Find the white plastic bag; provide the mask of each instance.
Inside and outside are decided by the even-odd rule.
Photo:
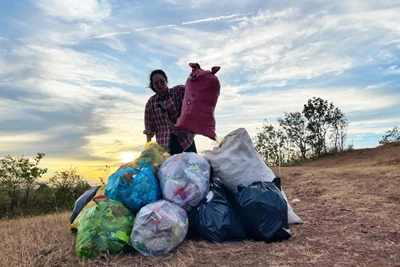
[[[206,151],[203,153],[205,158],[209,161],[212,167],[214,175],[220,178],[223,184],[232,192],[236,194],[238,192],[236,187],[240,184],[247,186],[257,181],[264,181],[271,182],[276,176],[268,166],[264,162],[255,149],[251,139],[247,131],[243,128],[239,128],[225,136],[219,147],[213,149],[213,151]],[[299,223],[303,223],[301,219],[296,215],[291,207],[283,190],[281,191],[288,205],[288,220],[289,224]]]

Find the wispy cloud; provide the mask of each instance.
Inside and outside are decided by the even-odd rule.
[[[16,133],[0,132],[0,150],[14,152],[12,149],[13,147],[17,147],[21,145],[27,145],[27,143],[36,143],[40,141],[44,141],[48,139],[49,137],[48,135],[41,133],[19,133],[21,134]]]
[[[393,74],[400,74],[400,68],[396,65],[392,65],[394,66],[390,66],[387,70],[388,73]]]
[[[48,47],[36,45],[26,45],[12,50],[11,53],[18,59],[29,59],[30,64],[25,67],[32,77],[39,77],[45,81],[57,80],[60,81],[66,81],[80,84],[84,84],[91,81],[103,81],[113,83],[117,83],[129,85],[137,85],[138,83],[126,73],[130,70],[136,71],[132,67],[120,64],[122,62],[114,62],[108,58],[95,57],[89,54],[81,53],[71,49],[52,47]]]
[[[138,32],[143,31],[155,29],[163,29],[167,28],[176,27],[176,24],[171,24],[167,25],[162,25],[153,27],[149,27],[136,29],[134,30]]]
[[[230,31],[221,33],[223,37],[217,38],[208,38],[209,42],[199,44],[187,52],[187,56],[180,59],[179,64],[183,66],[192,58],[200,58],[205,65],[219,64],[226,67],[230,73],[242,70],[242,72],[249,73],[248,80],[256,79],[260,81],[277,80],[284,79],[288,81],[293,80],[314,78],[329,73],[339,74],[349,69],[363,64],[366,60],[365,56],[373,57],[379,61],[383,59],[391,61],[395,60],[395,56],[388,51],[375,54],[371,54],[372,48],[378,44],[365,39],[375,35],[388,41],[392,38],[391,32],[393,24],[387,24],[383,17],[387,16],[400,23],[399,18],[395,16],[393,11],[387,12],[382,10],[372,11],[351,15],[333,16],[328,13],[321,13],[317,16],[303,17],[298,9],[290,9],[274,12],[268,11],[260,12],[255,16],[248,18]],[[179,46],[179,43],[185,43],[196,34],[201,36],[202,32],[197,33],[193,29],[193,33],[187,34],[179,39],[168,39],[171,47]],[[348,38],[351,31],[359,32],[359,38]],[[335,34],[335,40],[332,39],[332,34]],[[387,33],[382,35],[382,30]]]
[[[182,22],[179,24],[160,25],[158,26],[141,28],[134,30],[137,31],[142,31],[156,29],[162,29],[176,27],[180,25],[188,25],[202,23],[214,22],[217,21],[230,19],[235,18],[241,16],[241,17],[252,14],[253,13],[249,13],[245,14],[234,14],[225,16],[211,17],[203,19],[188,21]]]
[[[209,22],[213,22],[215,21],[229,19],[234,18],[239,16],[243,16],[240,14],[234,14],[226,16],[221,16],[208,18],[196,20],[183,22],[182,21],[181,25],[187,25],[201,23]]]
[[[177,6],[181,6],[193,8],[196,8],[200,6],[208,3],[212,3],[212,1],[206,0],[169,0],[162,0],[167,4],[172,4]]]
[[[110,16],[111,12],[111,4],[106,0],[84,0],[86,1],[72,0],[67,1],[59,0],[38,0],[33,2],[35,5],[43,10],[49,15],[67,21],[77,21],[81,20],[85,21],[98,22]]]
[[[98,39],[107,38],[119,35],[124,35],[132,33],[130,32],[111,32],[113,33],[109,33],[98,35],[91,38],[96,39]]]

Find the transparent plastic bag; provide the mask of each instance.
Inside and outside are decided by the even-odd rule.
[[[186,212],[182,208],[175,204],[165,200],[161,200],[154,203],[144,206],[137,214],[131,235],[131,240],[132,246],[142,254],[146,256],[158,256],[165,255],[180,244],[186,236],[188,228],[188,220]]]
[[[190,212],[193,208],[197,208],[199,204],[209,192],[210,176],[210,172],[211,168],[209,163],[204,158],[193,152],[183,153],[174,155],[165,161],[158,174],[160,182],[163,198],[168,200],[184,208],[186,212]]]

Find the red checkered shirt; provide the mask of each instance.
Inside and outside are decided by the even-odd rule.
[[[144,122],[145,120],[145,129],[142,133],[151,135],[155,134],[157,143],[170,153],[170,149],[171,131],[169,127],[169,122],[164,110],[162,108],[162,104],[160,107],[160,102],[162,99],[158,94],[154,94],[148,101],[145,107]],[[185,90],[185,85],[178,85],[168,90],[168,92],[165,98],[165,107],[171,121],[175,124],[181,113],[181,108]],[[177,138],[183,150],[185,150],[192,144],[195,135],[189,133]]]

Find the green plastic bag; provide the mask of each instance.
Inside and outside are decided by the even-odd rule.
[[[134,215],[121,203],[117,201],[109,199],[106,196],[102,195],[92,199],[96,202],[96,205],[85,210],[79,219],[76,246],[76,252],[79,257],[84,258],[90,258],[102,252],[118,253],[132,249],[130,238],[134,221]]]

